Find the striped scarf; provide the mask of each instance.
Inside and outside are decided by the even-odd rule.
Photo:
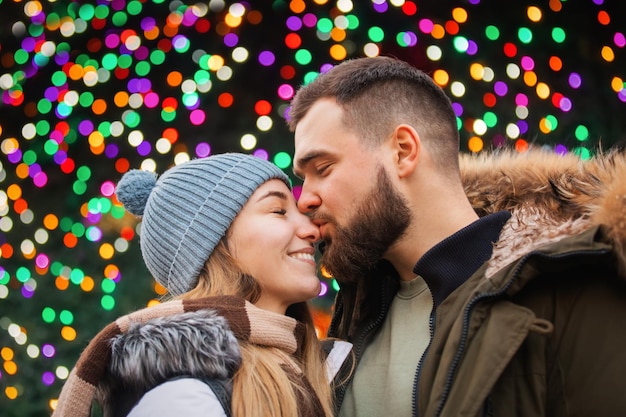
[[[285,357],[300,357],[302,350],[301,343],[306,332],[303,324],[290,317],[261,309],[240,298],[227,296],[187,300],[174,300],[133,312],[119,318],[102,329],[89,343],[79,358],[62,389],[52,417],[88,417],[97,387],[107,368],[111,357],[110,340],[116,335],[126,333],[131,323],[144,323],[155,318],[205,309],[213,310],[226,319],[232,332],[238,340],[245,340],[258,345],[275,348],[285,353]]]

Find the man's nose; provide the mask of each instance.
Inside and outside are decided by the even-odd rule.
[[[318,208],[321,204],[321,200],[318,194],[313,192],[305,183],[302,187],[302,191],[297,203],[299,211],[306,214],[311,212]]]

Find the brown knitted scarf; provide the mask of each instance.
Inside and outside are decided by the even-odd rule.
[[[246,340],[255,344],[276,348],[290,355],[300,356],[305,328],[303,324],[290,317],[261,309],[240,298],[226,296],[189,300],[174,300],[140,310],[121,317],[101,330],[90,342],[81,355],[61,391],[53,417],[88,417],[98,383],[105,373],[111,357],[110,341],[115,335],[123,334],[128,330],[130,323],[138,322],[143,323],[158,317],[207,309],[213,310],[226,319],[232,332],[240,340]]]

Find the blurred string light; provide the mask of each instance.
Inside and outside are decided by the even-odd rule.
[[[277,0],[263,3],[214,0],[193,4],[164,0],[115,0],[91,4],[0,0],[2,22],[10,33],[0,42],[0,141],[0,301],[40,302],[40,317],[33,322],[0,308],[1,401],[24,398],[29,386],[13,382],[28,365],[17,360],[22,353],[45,368],[36,382],[58,390],[73,364],[54,361],[64,344],[77,344],[82,335],[76,319],[82,313],[46,300],[46,296],[61,299],[77,292],[95,295],[102,312],[116,311],[123,271],[118,259],[137,243],[137,222],[126,214],[114,195],[116,180],[131,167],[160,172],[169,166],[214,153],[217,149],[246,152],[271,161],[288,172],[292,166],[290,136],[283,124],[288,105],[298,87],[339,62],[352,57],[394,54],[423,65],[452,99],[464,151],[477,152],[505,146],[523,152],[536,143],[557,153],[574,152],[586,159],[593,154],[600,132],[584,112],[589,88],[603,89],[615,103],[626,103],[625,39],[623,16],[610,11],[602,0],[592,0],[593,14],[586,17],[589,30],[600,33],[585,59],[567,56],[563,51],[578,36],[567,17],[577,5],[561,0],[520,7],[514,28],[499,20],[496,12],[488,23],[482,17],[490,6],[479,0],[453,1],[431,8],[430,2],[410,0],[374,0],[367,2],[344,0]],[[49,191],[80,203],[69,211],[36,204],[38,193]],[[58,254],[60,249],[87,251],[99,269],[89,269],[71,256]],[[220,140],[225,125],[215,122],[228,117],[232,126],[249,121],[227,144]],[[323,270],[322,295],[331,301],[338,288],[337,282]],[[593,61],[608,77],[593,81],[583,64]],[[45,340],[35,337],[40,327],[57,330],[61,338]],[[155,283],[153,305],[166,290]],[[296,184],[293,191],[297,198],[302,188]]]

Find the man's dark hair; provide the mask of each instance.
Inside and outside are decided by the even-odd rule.
[[[382,143],[393,131],[397,125],[405,123],[415,128],[424,144],[432,154],[436,164],[445,171],[452,169],[458,173],[459,135],[454,112],[450,100],[439,86],[425,73],[407,63],[397,59],[388,57],[377,57],[373,58],[362,58],[345,61],[326,72],[320,74],[313,81],[299,89],[291,103],[287,121],[291,131],[295,131],[297,125],[315,103],[321,98],[333,98],[344,110],[344,125],[355,132],[368,144],[375,145]]]

